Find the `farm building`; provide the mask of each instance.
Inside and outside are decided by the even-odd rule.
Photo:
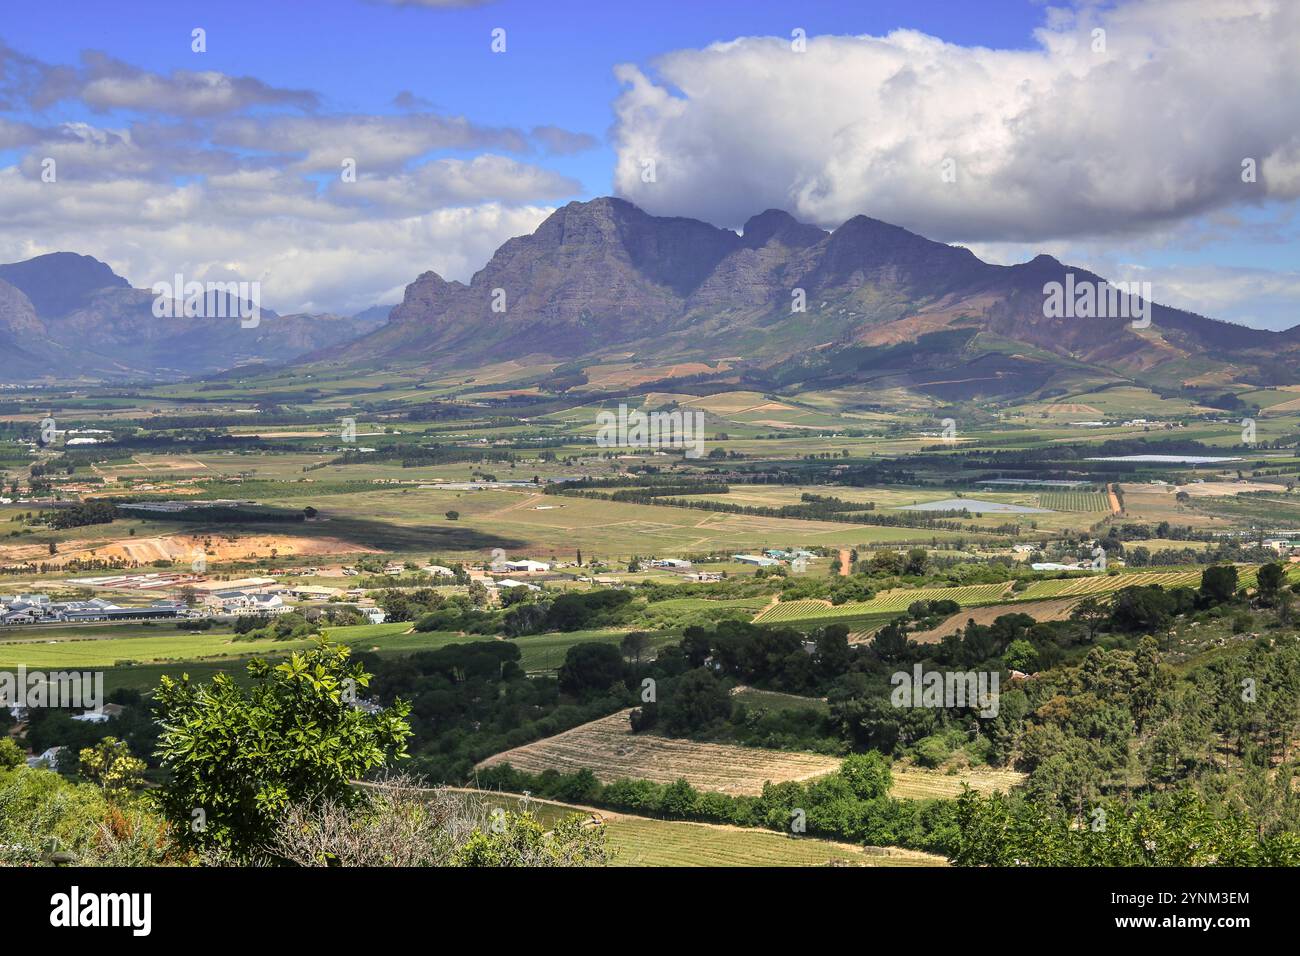
[[[722,573],[709,571],[697,571],[686,575],[686,580],[701,582],[714,582],[722,580]]]
[[[502,562],[499,566],[500,570],[515,572],[544,572],[550,570],[550,563],[528,560],[520,560],[518,561],[508,561]]]
[[[290,593],[295,597],[301,599],[309,599],[326,600],[342,593],[340,589],[328,587],[304,585],[305,586],[295,586],[290,589]]]
[[[502,579],[496,582],[497,587],[504,589],[518,587],[522,587],[532,591],[538,591],[542,590],[539,586],[525,582],[506,578],[508,579]]]

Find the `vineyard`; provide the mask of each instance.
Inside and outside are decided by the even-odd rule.
[[[1110,512],[1109,498],[1105,493],[1096,491],[1069,491],[1067,492],[1046,492],[1038,494],[1038,506],[1052,511],[1084,513],[1089,512]]]
[[[1019,600],[1032,600],[1046,598],[1095,595],[1112,593],[1126,587],[1137,586],[1159,585],[1166,588],[1199,586],[1202,569],[1195,567],[1184,570],[1162,572],[1121,574],[1051,580],[1035,582],[1014,597]],[[1244,573],[1241,584],[1246,584]],[[1253,584],[1253,569],[1250,577]]]

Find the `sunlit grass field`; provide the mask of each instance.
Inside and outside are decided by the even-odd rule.
[[[841,842],[777,833],[769,830],[665,820],[599,811],[608,847],[614,854],[613,865],[626,867],[645,866],[711,866],[734,867],[854,865],[867,866],[946,866],[943,858],[929,854],[891,848],[886,855],[869,855],[864,848]],[[477,794],[487,806],[530,811],[545,825],[552,825],[573,812],[588,817],[591,812],[568,805],[501,794]]]
[[[207,675],[220,670],[240,674],[251,657],[281,658],[314,645],[313,639],[237,641],[229,631],[182,634],[160,628],[155,634],[142,634],[143,628],[126,626],[122,637],[104,636],[115,628],[83,629],[71,628],[35,633],[25,628],[0,633],[10,639],[0,644],[0,670],[21,666],[41,670],[86,669],[107,671],[106,687],[129,686],[144,690],[156,686],[161,673]],[[354,651],[396,655],[432,650],[456,644],[500,640],[495,636],[439,632],[414,632],[409,622],[324,628],[323,635],[330,641],[349,645]],[[521,652],[520,664],[527,672],[548,672],[560,667],[570,646],[591,642],[618,644],[629,631],[607,629],[533,635],[512,639]],[[680,638],[677,632],[651,630],[649,657],[662,647]]]

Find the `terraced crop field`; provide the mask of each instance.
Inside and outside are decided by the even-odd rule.
[[[604,783],[622,778],[643,779],[669,784],[683,778],[698,789],[725,793],[757,795],[766,781],[804,780],[834,772],[841,762],[837,758],[801,752],[779,751],[723,744],[711,744],[630,732],[628,709],[548,738],[494,755],[476,765],[481,768],[505,763],[535,775],[551,768],[566,774],[586,768]]]
[[[1088,491],[1069,491],[1067,492],[1045,492],[1038,495],[1039,506],[1053,511],[1082,513],[1093,512],[1110,512],[1108,496],[1102,492]]]

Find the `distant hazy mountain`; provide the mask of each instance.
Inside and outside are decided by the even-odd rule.
[[[239,317],[238,302],[225,296],[223,313],[231,318],[157,317],[154,310],[155,296],[151,290],[134,289],[104,263],[87,256],[61,252],[0,266],[0,380],[21,381],[93,378],[169,379],[212,373],[251,363],[289,361],[307,353],[354,339],[382,325],[387,311],[370,310],[352,318],[329,315],[278,315],[263,305],[257,327],[244,327]],[[219,295],[209,299],[205,314],[216,315]]]
[[[953,399],[1026,393],[1084,372],[1161,386],[1300,383],[1300,327],[1283,332],[1257,331],[1152,303],[1149,327],[1135,327],[1130,317],[1047,317],[1043,287],[1050,283],[1105,286],[1099,277],[1045,256],[1011,267],[986,264],[966,249],[932,241],[896,226],[859,215],[829,233],[771,209],[750,219],[739,234],[692,219],[654,217],[623,200],[604,198],[568,204],[546,219],[532,235],[509,239],[467,285],[426,271],[407,287],[402,303],[349,317],[276,314],[264,306],[258,327],[243,328],[238,318],[155,318],[153,292],[136,289],[91,257],[58,253],[0,267],[0,379],[169,378],[210,374],[254,363],[326,362],[367,367],[414,363],[449,369],[512,358],[547,357],[566,364],[565,374],[614,355],[645,363],[729,359],[755,383],[902,386]]]
[[[1300,331],[1257,331],[1154,304],[1149,328],[1135,328],[1129,318],[1046,318],[1043,287],[1048,282],[1103,283],[1099,277],[1045,256],[1011,267],[986,264],[970,252],[861,215],[829,233],[771,209],[750,219],[740,235],[693,219],[655,217],[618,198],[566,204],[530,235],[508,240],[468,285],[426,272],[413,281],[385,327],[309,358],[364,365],[420,360],[443,368],[539,354],[565,360],[594,360],[607,352],[633,353],[635,360],[740,357],[776,382],[847,382],[888,372],[901,384],[965,396],[1030,391],[1064,370],[1084,366],[1155,384],[1300,381]],[[798,295],[806,310],[791,311]]]

